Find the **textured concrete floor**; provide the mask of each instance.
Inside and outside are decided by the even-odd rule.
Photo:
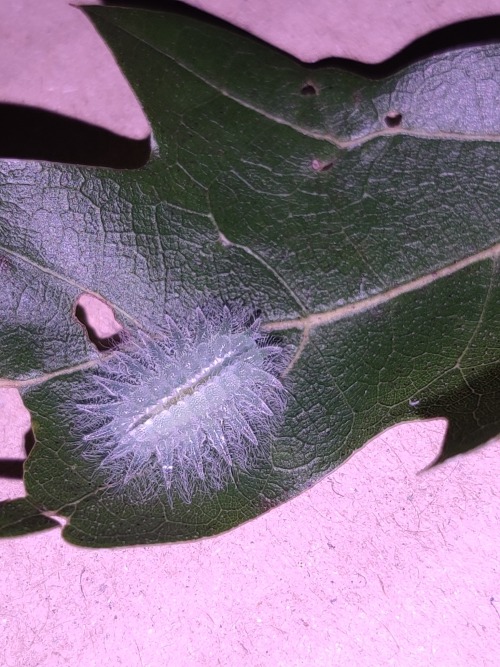
[[[66,545],[57,530],[0,543],[0,663],[9,667],[118,665],[139,667],[236,665],[259,667],[401,665],[405,667],[494,667],[500,654],[500,548],[498,537],[500,510],[500,443],[494,443],[423,474],[417,474],[438,453],[445,426],[443,421],[401,425],[379,436],[329,477],[293,501],[229,533],[197,543],[94,552]],[[81,14],[61,0],[5,0],[0,7],[0,99],[35,104],[92,121],[134,137],[147,135],[147,123],[111,58]],[[376,61],[399,49],[402,43],[455,15],[460,18],[500,10],[500,2],[467,2],[429,3],[419,0],[343,3],[339,0],[317,0],[301,22],[296,8],[307,3],[276,0],[213,2],[219,14],[226,10],[237,24],[252,25],[255,32],[310,59],[329,53]],[[30,423],[15,390],[0,392],[0,457],[22,455],[22,435]],[[0,480],[2,498],[23,495],[22,482]],[[108,314],[95,312],[101,326],[113,330]]]

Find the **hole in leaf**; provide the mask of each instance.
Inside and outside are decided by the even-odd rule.
[[[385,117],[385,123],[388,127],[392,128],[400,126],[402,121],[402,114],[398,112],[389,112]]]
[[[333,166],[333,161],[324,161],[316,159],[314,159],[311,164],[312,168],[314,171],[318,171],[325,172],[330,170]]]
[[[108,305],[96,298],[88,294],[83,294],[78,300],[75,309],[75,315],[78,320],[85,328],[90,341],[94,344],[99,351],[105,351],[114,348],[121,340],[121,334],[122,328],[114,317],[113,311]]]
[[[307,82],[302,86],[301,91],[300,91],[302,95],[309,96],[318,94],[318,90],[316,86],[311,82]]]

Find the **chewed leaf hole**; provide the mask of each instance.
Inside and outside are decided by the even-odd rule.
[[[318,89],[316,85],[309,81],[302,86],[301,91],[300,91],[302,95],[307,96],[317,95],[318,93]]]
[[[315,171],[323,172],[328,171],[333,167],[333,161],[324,161],[317,159],[313,159],[311,163],[311,168]]]
[[[402,119],[402,114],[398,112],[391,111],[386,115],[384,120],[386,125],[391,128],[397,127],[401,125]]]
[[[100,351],[105,351],[115,347],[121,341],[121,327],[114,317],[113,311],[108,305],[89,294],[84,294],[78,300],[75,309],[75,316],[86,330],[89,339],[96,347]]]

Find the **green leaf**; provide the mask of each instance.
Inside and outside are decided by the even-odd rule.
[[[0,502],[0,537],[15,537],[45,530],[58,526],[58,522],[46,516],[26,498],[21,498],[13,500]]]
[[[500,46],[487,45],[448,52],[419,62],[379,82],[327,64],[309,68],[239,32],[177,14],[102,8],[85,10],[114,53],[145,108],[153,129],[153,156],[144,168],[126,171],[11,160],[0,163],[1,375],[19,388],[32,415],[36,444],[27,462],[25,480],[31,504],[70,518],[62,534],[71,542],[95,547],[194,539],[226,530],[271,508],[310,486],[380,431],[396,423],[420,417],[445,416],[450,420],[442,457],[485,443],[499,432],[500,364],[497,332],[500,318],[499,244],[500,114]],[[61,405],[98,354],[73,315],[76,298],[85,291],[108,302],[125,328],[159,326],[166,312],[191,309],[207,297],[260,310],[267,329],[294,347],[295,355],[288,377],[290,396],[284,422],[273,442],[271,457],[215,495],[171,507],[163,496],[142,505],[107,496],[95,480],[95,471],[71,445],[71,425]]]

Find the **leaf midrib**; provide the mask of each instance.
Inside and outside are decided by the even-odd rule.
[[[488,248],[429,273],[364,299],[330,310],[317,313],[311,313],[303,317],[289,320],[280,320],[264,323],[262,329],[269,333],[295,329],[303,332],[302,340],[288,370],[296,363],[308,341],[309,333],[314,329],[366,311],[389,302],[401,296],[424,288],[439,280],[450,276],[470,266],[486,260],[497,260],[500,255],[500,243],[496,243]],[[20,388],[37,385],[61,375],[67,375],[94,366],[98,361],[92,360],[23,380],[15,380],[0,378],[0,388],[5,387]],[[84,293],[90,294],[108,304],[114,311],[122,314],[139,328],[142,328],[141,324],[124,310],[115,305],[100,294],[90,290],[84,286],[49,269],[45,268],[15,252],[8,249],[1,248],[6,252],[61,281],[69,284],[73,287],[77,287]]]
[[[216,92],[245,108],[275,123],[288,127],[302,136],[329,143],[342,150],[348,150],[362,145],[380,137],[405,136],[416,138],[476,142],[491,142],[495,143],[500,141],[500,134],[467,134],[456,132],[430,132],[422,129],[418,130],[406,129],[402,127],[384,128],[350,139],[342,139],[334,134],[317,132],[302,127],[284,118],[271,114],[263,108],[253,105],[249,102],[233,94],[213,81],[194,70],[185,63],[146,41],[145,39],[131,32],[122,26],[112,23],[113,27],[136,40],[180,67]]]

